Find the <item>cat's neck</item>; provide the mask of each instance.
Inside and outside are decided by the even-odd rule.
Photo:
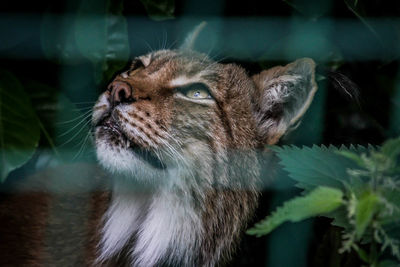
[[[116,256],[123,250],[128,251],[129,260],[139,266],[153,266],[162,261],[174,262],[178,258],[182,264],[193,262],[193,251],[197,251],[202,235],[202,225],[199,211],[195,210],[194,200],[178,188],[170,186],[145,187],[135,186],[126,181],[120,180],[114,183],[110,205],[103,219],[103,225],[99,260],[106,260]]]

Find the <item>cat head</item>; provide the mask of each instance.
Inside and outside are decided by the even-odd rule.
[[[138,177],[144,180],[153,180],[181,169],[187,169],[213,177],[217,165],[230,164],[230,154],[246,151],[246,155],[250,155],[250,161],[254,161],[254,152],[259,148],[276,143],[302,116],[309,106],[317,89],[315,81],[315,62],[307,58],[297,60],[285,66],[277,66],[250,77],[245,69],[235,64],[222,64],[209,59],[206,55],[188,50],[160,50],[136,58],[128,69],[116,76],[94,106],[92,120],[95,130],[97,156],[101,164],[112,172]]]

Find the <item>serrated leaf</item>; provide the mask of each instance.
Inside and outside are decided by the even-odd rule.
[[[367,182],[360,177],[356,175],[355,174],[360,171],[358,170],[348,170],[349,175],[350,175],[349,179],[350,183],[348,190],[349,190],[357,196],[360,195],[364,192],[366,187],[368,186]]]
[[[27,95],[19,82],[11,73],[4,71],[0,71],[0,159],[0,181],[4,181],[9,173],[13,170],[21,166],[29,160],[35,151],[39,141],[39,127],[35,112]]]
[[[312,148],[306,147],[300,148],[292,146],[285,146],[280,148],[274,147],[272,149],[277,152],[277,155],[284,170],[288,171],[290,177],[301,184],[307,184],[315,186],[323,186],[334,187],[339,189],[343,189],[346,182],[348,182],[348,178],[347,169],[357,168],[356,162],[337,154],[338,149],[332,146],[328,148],[324,147],[313,146]]]
[[[333,220],[331,224],[336,226],[341,227],[347,230],[350,230],[352,226],[349,221],[347,217],[347,211],[345,206],[340,206],[339,208],[329,213],[324,215],[325,217],[332,218]]]
[[[353,152],[346,150],[340,150],[342,151],[337,151],[338,154],[350,159],[357,163],[359,167],[365,167],[365,164],[362,158],[357,154]]]
[[[360,239],[371,222],[378,209],[380,203],[379,198],[375,193],[371,192],[367,192],[363,194],[356,204],[355,217],[355,221],[356,235],[357,239]]]
[[[105,81],[109,81],[114,74],[127,64],[129,57],[129,45],[126,19],[122,16],[123,4],[122,0],[117,1],[103,0],[85,0],[81,2],[75,23],[75,39],[80,52],[94,64],[95,70],[95,77],[97,82]]]
[[[318,187],[305,196],[297,197],[286,202],[274,212],[263,220],[247,231],[247,234],[259,236],[267,234],[286,221],[297,222],[311,217],[328,213],[333,211],[342,205],[343,192],[337,189],[326,187]]]

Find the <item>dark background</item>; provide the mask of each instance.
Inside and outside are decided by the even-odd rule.
[[[188,31],[201,21],[207,21],[208,25],[200,35],[196,48],[223,62],[235,62],[246,68],[251,74],[277,64],[283,64],[300,57],[312,57],[318,63],[320,89],[313,104],[300,127],[281,142],[299,145],[326,144],[340,145],[345,144],[380,145],[385,139],[399,135],[400,85],[399,67],[400,45],[400,1],[279,1],[261,1],[249,0],[237,2],[224,0],[184,1],[122,1],[122,15],[126,18],[130,58],[156,49],[178,47]],[[81,55],[73,55],[65,61],[59,60],[57,53],[49,56],[43,44],[44,38],[50,38],[50,43],[57,45],[57,36],[46,36],[43,19],[54,14],[56,25],[52,32],[63,31],[68,25],[57,24],[62,18],[75,15],[82,1],[9,1],[0,8],[0,69],[6,70],[15,75],[28,92],[30,82],[39,82],[64,94],[79,107],[90,104],[105,87],[112,75],[95,76],[96,64]],[[335,253],[340,246],[340,230],[329,226],[329,220],[322,218],[289,225],[285,225],[267,237],[261,238],[245,237],[232,266],[355,266],[359,264],[352,255],[343,255]],[[278,181],[266,188],[255,221],[261,219],[275,206],[297,193],[288,178],[280,177]],[[343,74],[353,82],[342,80],[346,89],[359,91],[359,98],[349,98],[337,80],[328,78],[327,72],[332,70]],[[114,58],[121,67],[124,63],[124,59]],[[40,147],[47,147],[46,142],[41,141]],[[110,68],[103,72],[115,72]]]

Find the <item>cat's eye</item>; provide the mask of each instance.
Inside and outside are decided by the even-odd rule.
[[[191,89],[186,92],[186,96],[190,98],[199,99],[204,99],[208,98],[210,99],[212,98],[209,92],[205,90],[201,89]]]
[[[139,58],[135,58],[137,59],[134,59],[130,67],[130,71],[133,71],[142,67],[144,67],[144,65],[142,61],[142,60],[139,59]]]
[[[141,68],[145,66],[144,65],[143,62],[139,59],[134,59],[128,71],[124,72],[126,73],[126,77],[122,76],[125,78],[129,78],[128,77],[133,75],[135,73]]]
[[[179,87],[181,88],[176,88],[178,92],[179,92],[185,96],[186,97],[192,99],[196,99],[200,100],[205,99],[213,99],[213,98],[209,91],[207,86],[201,83],[196,83],[187,86]]]

